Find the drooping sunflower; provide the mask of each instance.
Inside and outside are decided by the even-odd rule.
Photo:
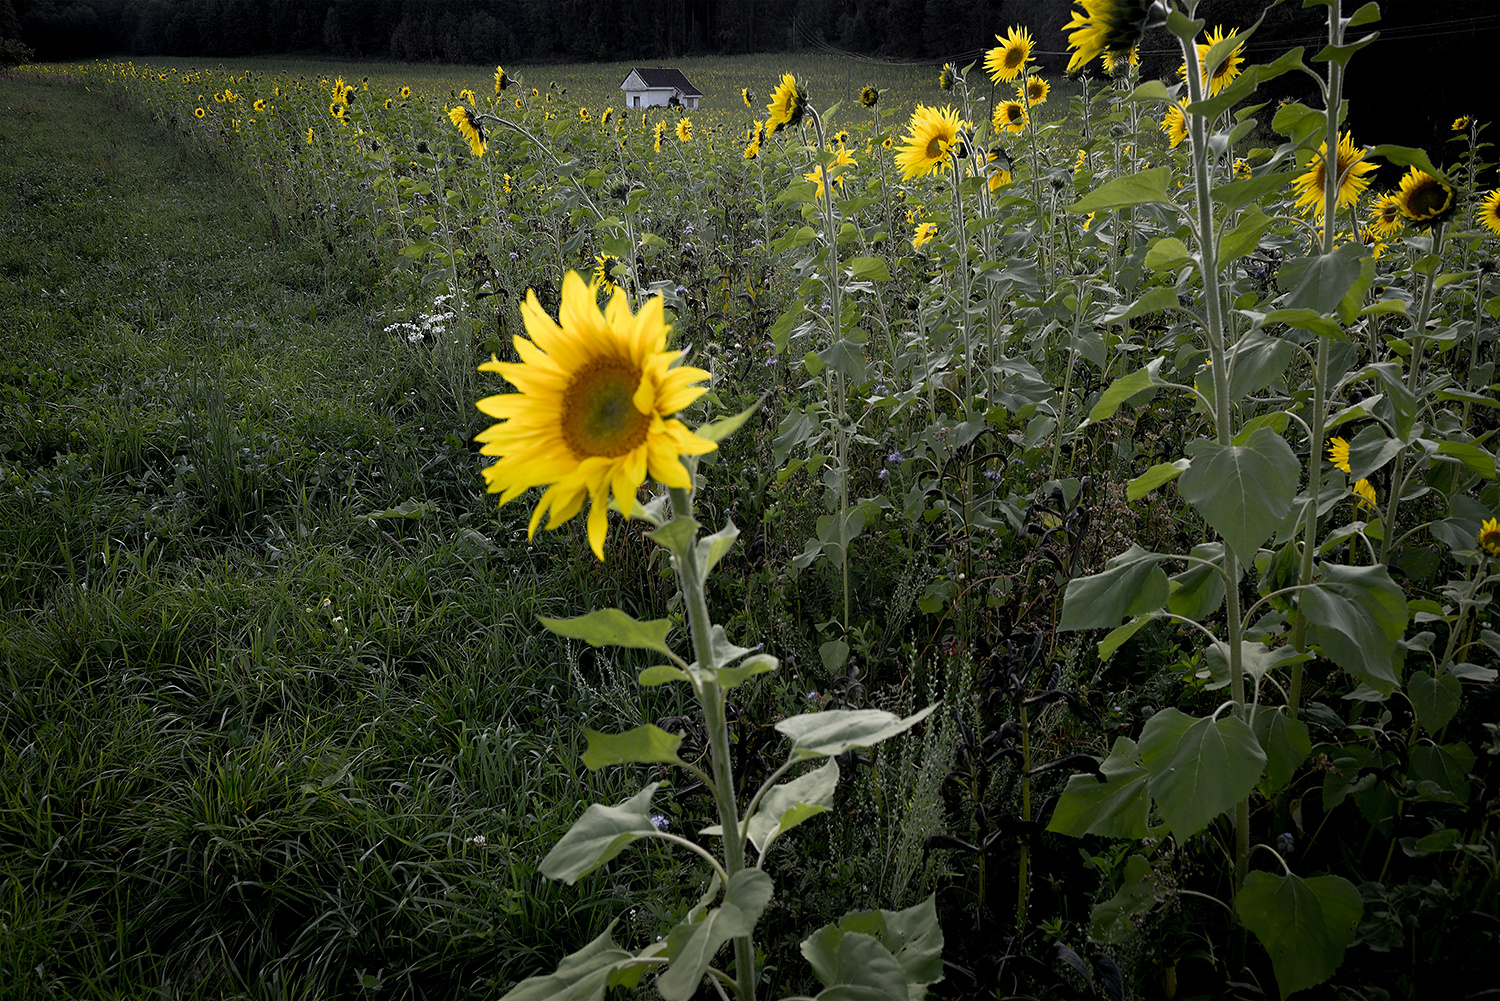
[[[614,114],[614,110],[612,106],[606,108],[600,117],[600,122],[601,126],[606,126],[610,124]]]
[[[1350,459],[1350,447],[1349,442],[1341,437],[1333,437],[1329,441],[1328,459],[1337,468],[1346,473],[1351,472]]]
[[[1138,67],[1140,62],[1140,55],[1139,44],[1130,47],[1129,52],[1119,52],[1106,48],[1102,53],[1102,61],[1106,73],[1113,76],[1122,71],[1126,71],[1130,68]]]
[[[654,148],[655,152],[660,152],[664,135],[667,128],[667,122],[658,122],[654,127],[653,131],[654,135]]]
[[[497,65],[494,75],[494,81],[495,93],[498,95],[511,86],[513,82],[509,77],[503,67]]]
[[[1476,212],[1476,218],[1479,223],[1491,232],[1500,235],[1500,188],[1492,191],[1481,200]]]
[[[984,67],[995,83],[1014,81],[1025,69],[1028,62],[1032,61],[1033,40],[1028,29],[1016,26],[1007,29],[1006,36],[995,35],[996,41],[1001,43],[986,53]]]
[[[792,128],[799,125],[805,113],[806,93],[791,73],[785,73],[774,91],[768,106],[767,134],[771,135],[783,128]]]
[[[1020,100],[1006,100],[998,103],[995,107],[992,117],[992,127],[995,132],[1005,130],[1018,134],[1024,131],[1028,118],[1026,107]]]
[[[1399,189],[1395,196],[1401,213],[1407,220],[1422,225],[1429,225],[1446,220],[1455,206],[1455,190],[1444,181],[1429,174],[1413,165],[1400,181]]]
[[[1355,147],[1349,132],[1340,135],[1336,156],[1337,182],[1337,210],[1353,205],[1370,184],[1369,175],[1377,169],[1377,165],[1366,158],[1365,151]],[[1293,180],[1296,207],[1303,212],[1310,210],[1321,220],[1324,210],[1325,162],[1327,158],[1327,145],[1326,140],[1320,147],[1308,170]]]
[[[1012,163],[1004,148],[997,145],[986,151],[985,160],[988,173],[988,188],[993,192],[1011,183],[1013,179],[1011,168]]]
[[[677,122],[675,131],[678,140],[685,143],[693,140],[693,129],[691,120],[688,118],[683,118]]]
[[[841,145],[836,151],[830,150],[834,155],[832,160],[826,169],[821,165],[817,166],[814,171],[803,175],[804,179],[815,183],[818,197],[823,197],[825,186],[825,177],[830,178],[841,190],[843,186],[843,179],[841,175],[844,168],[855,164],[854,157]]]
[[[718,447],[670,417],[707,391],[692,384],[708,379],[710,374],[693,366],[672,366],[682,353],[665,349],[668,331],[661,298],[653,297],[634,315],[623,291],[615,292],[602,314],[597,305],[597,287],[571,271],[565,276],[558,322],[553,321],[530,290],[521,309],[528,336],[513,338],[521,363],[491,361],[478,367],[501,375],[520,392],[489,396],[476,404],[482,412],[501,421],[477,435],[482,454],[499,458],[483,470],[489,493],[499,493],[502,506],[533,487],[546,487],[532,514],[528,532],[532,535],[545,517],[550,530],[568,521],[590,501],[587,528],[590,547],[601,561],[607,526],[607,505],[611,493],[622,511],[633,511],[637,492],[648,476],[669,487],[689,489],[692,481],[678,456],[704,454]]]
[[[951,63],[945,63],[940,71],[938,82],[939,88],[944,91],[951,91],[954,87],[956,75],[956,71],[954,67]]]
[[[1478,538],[1478,543],[1480,547],[1493,556],[1500,556],[1500,521],[1494,518],[1483,521]]]
[[[1209,52],[1216,44],[1227,39],[1233,39],[1238,33],[1237,29],[1231,29],[1226,35],[1221,24],[1206,36],[1206,41],[1196,45],[1202,81],[1210,96],[1217,95],[1230,83],[1240,75],[1243,62],[1243,42],[1236,45],[1210,75],[1206,64]],[[1179,78],[1186,79],[1186,64],[1179,66]]]
[[[1083,9],[1081,13],[1075,10],[1064,29],[1068,34],[1067,45],[1073,52],[1065,72],[1072,74],[1080,70],[1103,52],[1112,52],[1116,60],[1131,58],[1130,54],[1140,41],[1150,13],[1150,0],[1075,0]]]
[[[1367,479],[1361,478],[1355,482],[1352,488],[1356,511],[1366,510],[1377,515],[1379,502],[1378,497],[1373,487]]]
[[[753,108],[754,94],[747,88],[742,88],[741,92],[742,100],[747,108]]]
[[[931,222],[922,222],[916,227],[912,241],[913,249],[920,250],[933,239],[937,231],[937,225]]]
[[[613,270],[622,263],[615,257],[609,254],[600,254],[595,257],[596,265],[593,274],[593,284],[611,294],[619,287],[613,276]]]
[[[475,104],[475,96],[472,90],[466,88],[459,91],[458,97],[462,100],[467,100],[472,108]]]
[[[862,105],[867,108],[873,107],[878,103],[880,96],[880,91],[872,86],[864,86],[860,93],[860,100]]]
[[[1160,127],[1162,132],[1169,138],[1169,148],[1175,149],[1188,137],[1188,127],[1185,108],[1189,102],[1187,98],[1183,98],[1177,103],[1168,108]]]
[[[1044,79],[1036,75],[1028,75],[1024,81],[1017,86],[1017,98],[1033,107],[1046,102],[1050,93],[1051,85]]]
[[[902,147],[896,152],[895,163],[902,169],[904,181],[923,176],[948,166],[949,151],[958,144],[960,133],[964,127],[958,113],[950,105],[940,109],[919,104],[911,116]]]
[[[460,104],[449,110],[449,118],[459,129],[464,138],[469,141],[473,155],[477,157],[484,155],[486,147],[486,138],[482,125],[468,108]]]
[[[1403,219],[1398,200],[1394,194],[1388,192],[1375,198],[1370,211],[1370,229],[1380,238],[1392,237],[1399,233],[1403,225]]]

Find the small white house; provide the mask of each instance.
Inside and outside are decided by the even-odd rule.
[[[675,105],[696,110],[703,95],[679,70],[671,68],[633,68],[620,86],[624,93],[625,105],[630,108],[665,107]]]

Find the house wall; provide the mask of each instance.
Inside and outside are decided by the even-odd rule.
[[[625,103],[628,108],[667,107],[674,92],[659,90],[650,90],[646,91],[625,91]],[[694,109],[698,107],[699,98],[695,96],[683,97],[679,95],[679,100],[683,107]]]

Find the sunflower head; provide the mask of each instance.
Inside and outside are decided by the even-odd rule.
[[[1402,178],[1396,195],[1399,211],[1409,221],[1419,225],[1428,226],[1444,221],[1452,212],[1455,206],[1455,193],[1453,188],[1443,180],[1425,172],[1413,165]]]
[[[1028,118],[1025,104],[1018,100],[1006,100],[998,103],[995,107],[992,117],[992,127],[995,132],[1005,130],[1018,134],[1024,131]]]
[[[484,155],[486,147],[486,138],[482,125],[468,108],[460,104],[449,110],[449,118],[459,129],[464,138],[469,141],[473,155],[477,157]]]
[[[258,113],[263,113],[266,108],[266,103],[263,99],[259,99],[254,102],[253,109]]]
[[[510,87],[513,82],[502,67],[497,65],[494,75],[494,82],[495,92],[497,95]]]
[[[954,87],[957,74],[955,68],[952,63],[945,63],[940,71],[938,82],[940,89],[944,91],[951,91]]]
[[[613,107],[607,107],[601,115],[600,120],[600,125],[608,125],[611,121],[613,117],[614,111]]]
[[[614,271],[621,263],[617,258],[609,254],[600,254],[595,257],[596,265],[593,274],[593,285],[611,294],[619,287],[614,278]]]
[[[964,126],[957,111],[950,107],[939,109],[919,104],[911,116],[903,143],[896,155],[896,165],[902,169],[905,181],[927,175],[948,166],[950,152],[958,147]]]
[[[1031,106],[1045,103],[1049,96],[1051,87],[1049,83],[1038,75],[1028,75],[1023,82],[1017,85],[1017,98]]]
[[[693,129],[691,120],[688,118],[683,118],[677,122],[675,131],[678,139],[682,142],[690,142],[693,138]]]
[[[403,100],[409,99],[410,97],[411,91],[409,86],[403,86],[400,91],[400,95]]]
[[[1356,511],[1366,510],[1372,513],[1378,513],[1379,500],[1374,488],[1367,479],[1361,478],[1355,482],[1352,488]]]
[[[916,226],[912,240],[913,250],[920,250],[933,239],[937,231],[937,225],[931,222],[922,222]]]
[[[1337,187],[1336,210],[1353,205],[1370,184],[1369,175],[1377,169],[1377,165],[1367,158],[1363,148],[1356,148],[1349,133],[1343,133],[1339,140],[1336,153]],[[1293,180],[1296,207],[1303,212],[1310,211],[1321,219],[1324,213],[1326,179],[1325,166],[1328,156],[1326,140],[1320,147],[1308,170]]]
[[[1227,39],[1232,39],[1238,34],[1237,29],[1231,29],[1226,35],[1222,26],[1218,26],[1206,36],[1206,42],[1197,44],[1198,57],[1205,86],[1211,96],[1219,93],[1240,75],[1243,62],[1243,41],[1235,45],[1224,59],[1210,72],[1206,64],[1209,53],[1214,46]],[[1185,66],[1179,69],[1180,75],[1185,77]]]
[[[1387,192],[1376,197],[1371,206],[1369,220],[1369,228],[1376,236],[1384,238],[1393,236],[1399,233],[1403,225],[1403,219],[1398,200],[1394,194]]]
[[[880,91],[873,87],[869,86],[864,86],[860,93],[860,100],[862,105],[867,108],[872,108],[878,103],[880,96]]]
[[[1164,19],[1166,15],[1160,4],[1145,0],[1076,0],[1082,11],[1075,10],[1063,30],[1068,32],[1067,44],[1072,53],[1066,72],[1072,74],[1081,70],[1095,58],[1107,51],[1113,53],[1115,59],[1129,62],[1132,51],[1138,44],[1146,27]]]
[[[1476,212],[1478,222],[1492,233],[1500,235],[1500,188],[1488,193],[1480,202]]]
[[[1188,103],[1188,98],[1183,98],[1177,103],[1169,107],[1161,124],[1161,131],[1167,135],[1169,142],[1169,148],[1175,149],[1188,137],[1188,126],[1185,109]]]
[[[754,94],[747,88],[742,88],[741,93],[742,100],[747,108],[753,108]]]
[[[1139,44],[1130,47],[1129,52],[1118,52],[1107,48],[1102,51],[1102,62],[1106,73],[1112,76],[1126,72],[1132,68],[1138,67],[1140,62],[1140,55]]]
[[[1247,161],[1241,158],[1236,158],[1233,164],[1233,175],[1236,180],[1248,180],[1252,175],[1251,168]]]
[[[1457,132],[1461,132],[1466,131],[1469,127],[1471,120],[1470,116],[1465,115],[1456,118],[1452,124],[1452,131]]]
[[[1483,521],[1478,538],[1478,543],[1480,547],[1492,556],[1500,556],[1500,523],[1494,517]]]
[[[1334,437],[1329,440],[1328,453],[1329,461],[1337,468],[1346,473],[1351,472],[1350,459],[1350,447],[1349,442],[1341,437]]]
[[[1032,60],[1033,41],[1028,29],[1013,25],[1004,36],[996,35],[996,41],[1001,43],[986,53],[984,65],[992,80],[997,83],[1014,81]]]
[[[831,140],[838,145],[843,146],[847,144],[850,138],[850,133],[846,130],[841,129],[835,133]]]
[[[772,97],[767,106],[768,116],[768,134],[772,134],[783,128],[794,128],[800,124],[804,115],[807,97],[806,92],[798,83],[792,73],[785,73],[773,92]]]
[[[478,409],[500,422],[477,434],[481,453],[499,460],[483,470],[488,492],[499,494],[502,506],[533,487],[546,488],[530,518],[530,535],[546,519],[549,530],[567,522],[590,502],[587,529],[591,550],[603,561],[609,498],[625,513],[635,510],[637,492],[648,476],[669,487],[691,489],[692,481],[679,456],[704,454],[717,448],[714,442],[697,436],[672,416],[707,391],[692,384],[708,379],[707,371],[675,364],[682,352],[666,350],[668,331],[661,298],[655,296],[633,315],[624,292],[616,291],[602,312],[597,305],[598,287],[571,271],[564,278],[559,318],[554,322],[530,291],[521,310],[529,338],[513,339],[520,363],[489,362],[478,368],[501,375],[519,391],[480,399]]]

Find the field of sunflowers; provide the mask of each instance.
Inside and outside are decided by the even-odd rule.
[[[806,55],[682,61],[702,107],[626,108],[617,87],[630,66],[436,68],[253,61],[209,67],[159,61],[30,67],[0,85],[0,142],[31,135],[77,154],[14,160],[0,317],[18,336],[0,374],[9,439],[0,443],[0,689],[0,995],[105,997],[883,998],[1500,997],[1491,956],[1500,932],[1500,495],[1495,458],[1500,200],[1488,122],[1458,118],[1441,150],[1382,144],[1340,120],[1346,75],[1379,71],[1379,7],[1327,1],[1327,43],[1251,59],[1256,24],[1205,24],[1192,0],[1081,0],[1060,39],[1012,27],[973,65],[928,67]],[[1182,51],[1176,75],[1142,78],[1141,41]],[[1036,69],[1044,47],[1070,51],[1067,77]]]

